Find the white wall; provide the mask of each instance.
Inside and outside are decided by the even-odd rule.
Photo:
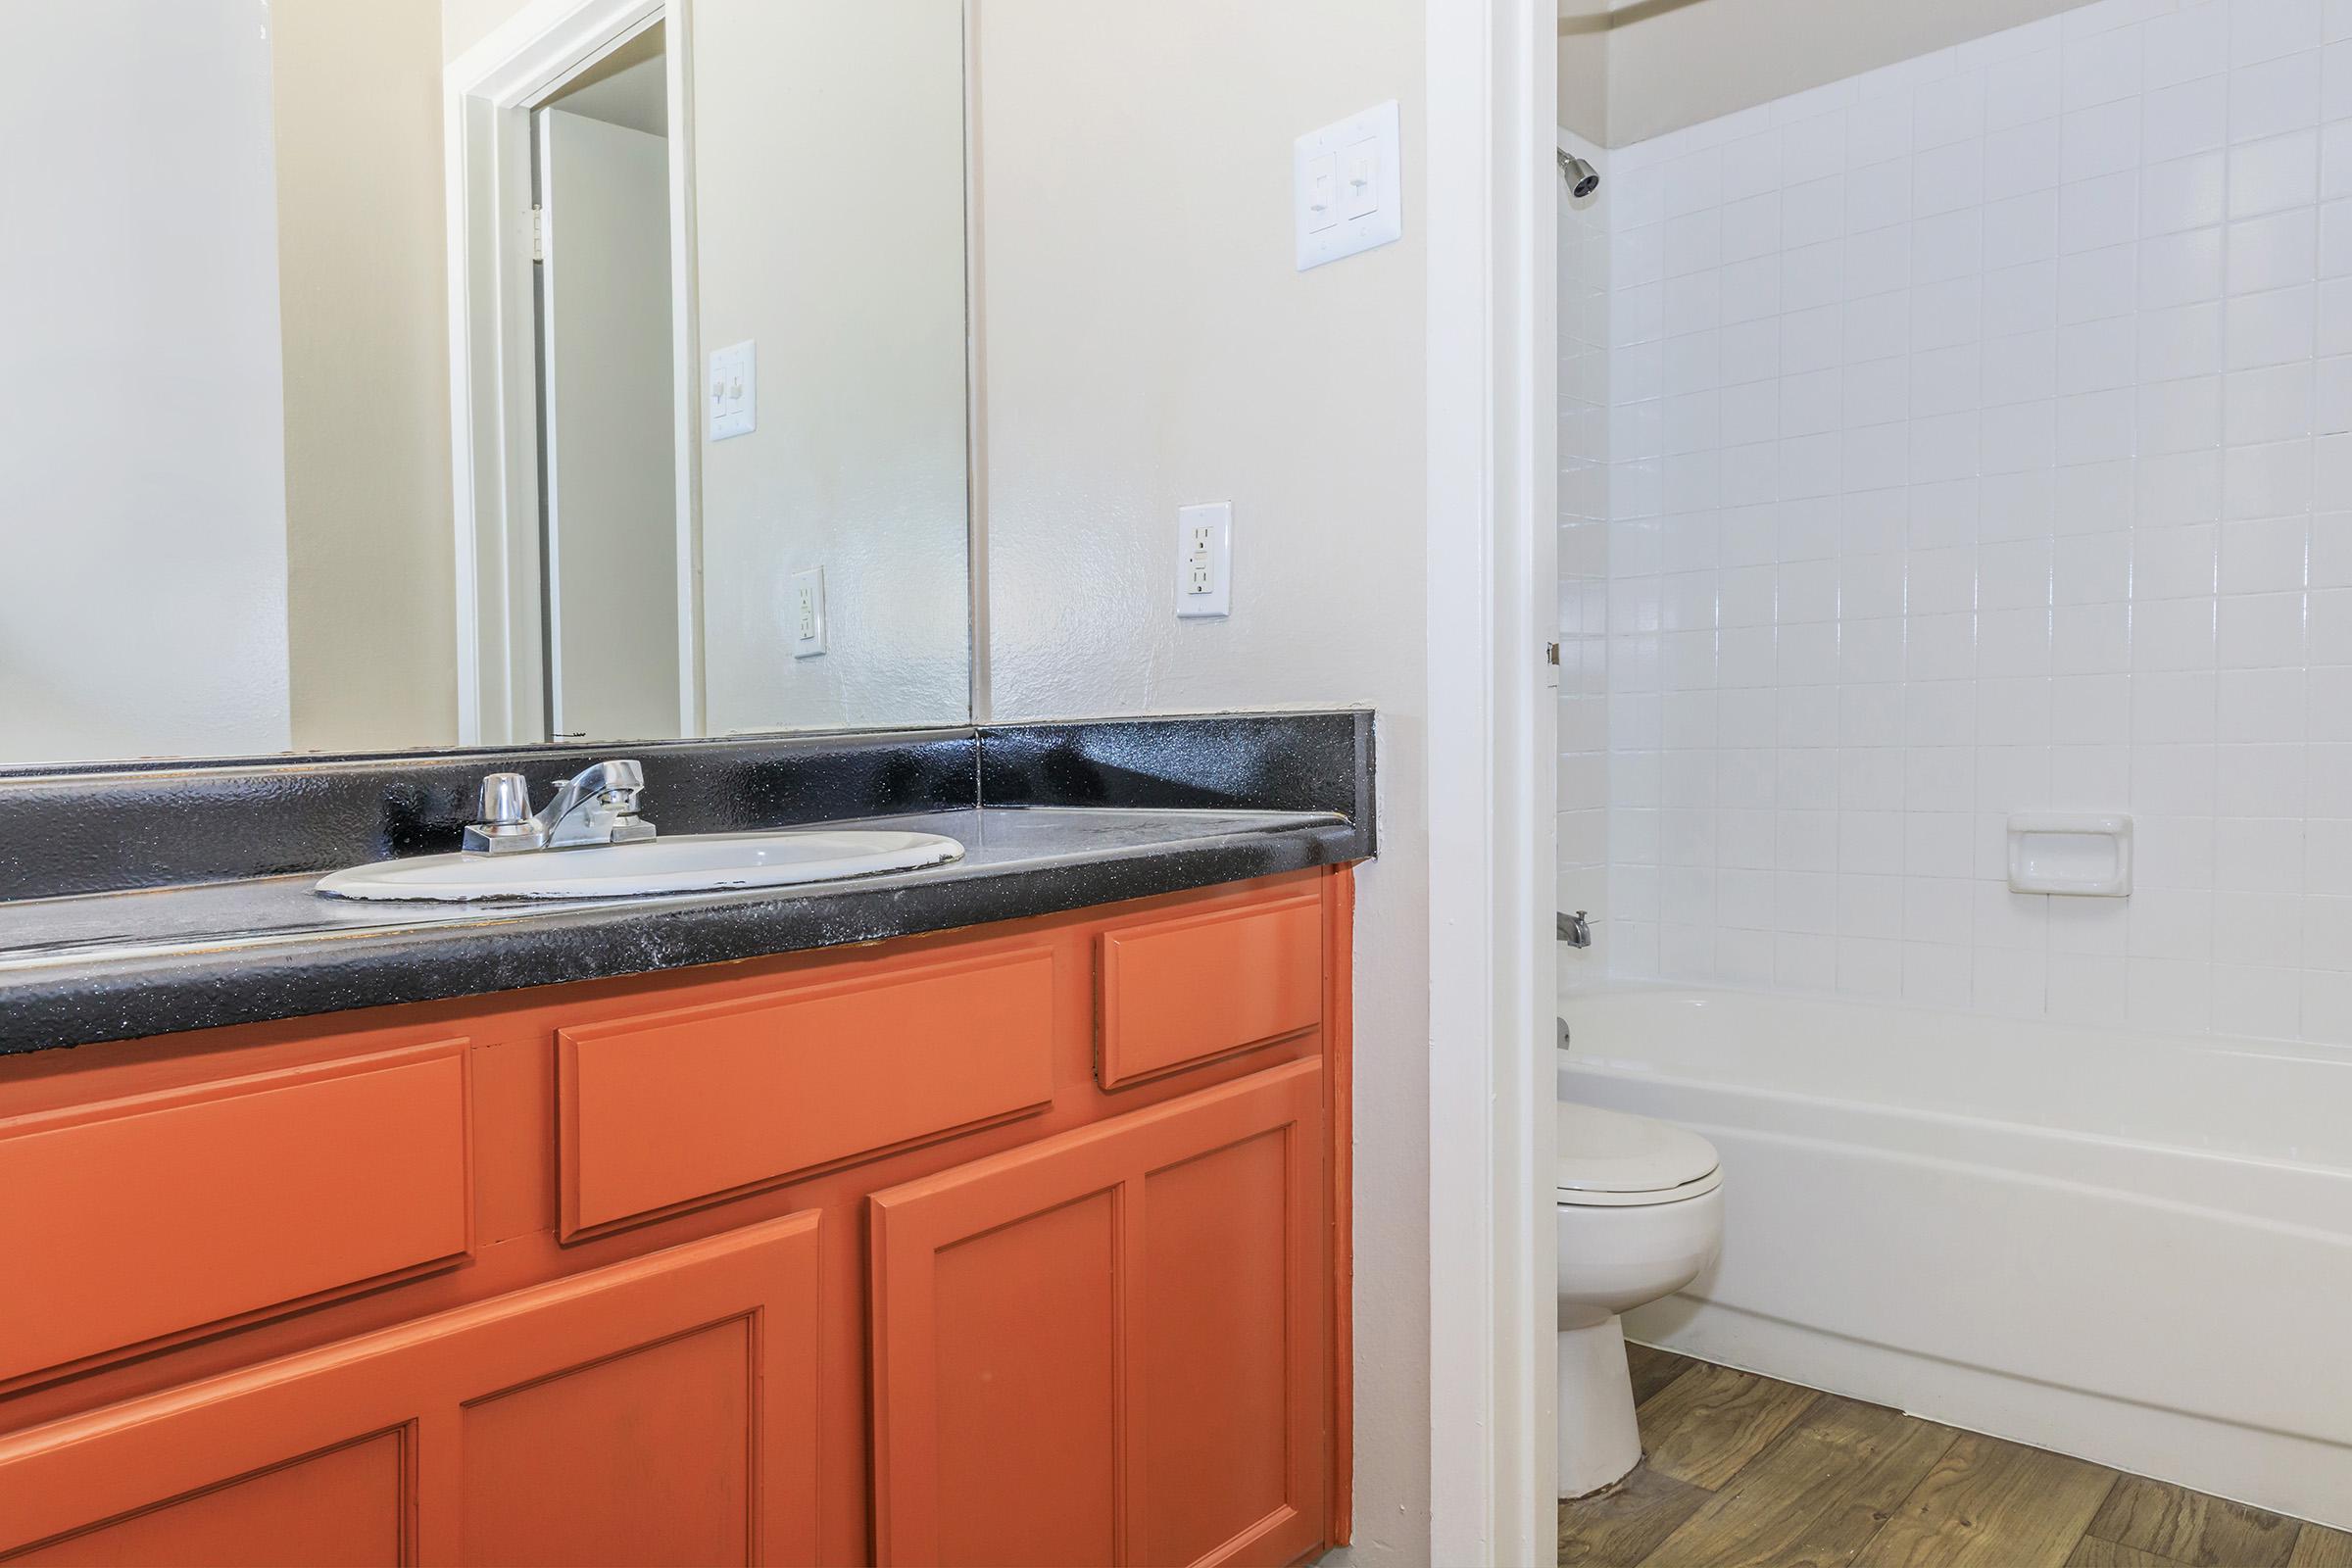
[[[759,375],[758,430],[703,446],[702,592],[707,726],[710,731],[961,721],[969,710],[966,464],[963,41],[959,0],[698,0],[692,13],[699,310],[702,350],[756,340]],[[790,657],[792,573],[824,567],[830,652],[805,661]]]
[[[1557,0],[1558,29],[1555,81],[1557,125],[1589,144],[1605,144],[1609,132],[1607,100],[1609,38],[1613,18],[1608,0]]]
[[[0,244],[0,494],[7,498],[5,569],[0,569],[0,761],[271,751],[288,745],[285,500],[268,11],[258,0],[192,0],[162,8],[141,0],[90,0],[71,6],[12,7],[8,90],[0,95],[0,189],[7,191],[7,240]]]
[[[1558,126],[1608,147],[1632,143],[2057,14],[2083,0],[1558,0]]]
[[[1611,863],[1609,949],[1615,972],[1837,992],[2057,1018],[2352,1042],[2352,12],[2304,0],[2102,0],[2077,12],[1616,153],[1603,200],[1612,229]],[[2128,902],[2011,896],[2001,877],[2005,813],[2035,806],[2132,811],[2138,824],[2138,891]]]
[[[1356,1008],[1356,1423],[1358,1561],[1423,1562],[1428,1559],[1428,963],[1422,739],[1425,716],[1424,253],[1413,208],[1419,188],[1424,15],[1415,0],[1191,0],[1180,12],[1085,0],[974,0],[992,691],[997,718],[1369,702],[1380,713],[1381,858],[1360,871]],[[1293,269],[1290,150],[1298,134],[1392,97],[1402,101],[1407,215],[1403,242],[1302,274]],[[1175,508],[1220,498],[1235,503],[1233,615],[1226,622],[1174,620]]]
[[[1613,0],[1605,47],[1605,114],[1608,145],[1624,145],[2049,17],[2082,4],[2084,0]],[[1589,118],[1562,122],[1592,134]]]
[[[441,109],[441,40],[432,7],[350,4],[347,0],[275,0],[270,9],[276,161],[277,249],[283,346],[287,606],[292,745],[309,751],[454,745],[457,691]]]
[[[439,0],[443,59],[454,62],[522,10],[529,0]]]
[[[547,103],[580,116],[664,138],[669,134],[666,24],[659,20],[563,86]]]

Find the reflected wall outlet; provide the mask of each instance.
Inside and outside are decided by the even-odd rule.
[[[1230,502],[1187,506],[1179,509],[1176,612],[1179,618],[1223,618],[1230,612],[1231,527],[1232,510]]]
[[[710,438],[714,441],[750,433],[756,429],[756,368],[754,344],[750,340],[710,352],[707,390]]]
[[[792,578],[792,647],[795,660],[824,655],[828,648],[823,568],[819,566],[797,571]]]

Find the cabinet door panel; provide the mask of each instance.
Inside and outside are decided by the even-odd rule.
[[[470,1250],[466,1041],[454,1040],[0,1120],[0,1192],[45,1194],[0,1212],[0,1255],[22,1272],[17,1287],[0,1291],[0,1382],[98,1359],[143,1343],[257,1316],[459,1260]]]
[[[467,1404],[463,1415],[465,1556],[470,1562],[514,1566],[611,1563],[694,1565],[747,1561],[750,1514],[751,1318],[742,1316]]]
[[[813,1554],[818,1214],[803,1212],[0,1439],[0,1562],[158,1561],[452,1563],[809,1561]]]
[[[1229,1536],[1282,1513],[1289,1485],[1285,1402],[1293,1394],[1283,1315],[1291,1260],[1286,1179],[1286,1130],[1277,1128],[1146,1176],[1146,1328],[1132,1365],[1146,1421],[1144,1462],[1153,1482],[1146,1495],[1143,1561],[1157,1564],[1216,1560]]]
[[[1085,1568],[1113,1561],[1117,1437],[1116,1404],[1118,1205],[1112,1194],[1101,1192],[948,1247],[937,1253],[932,1288],[939,1364],[971,1374],[940,1383],[936,1412],[938,1451],[963,1460],[940,1467],[942,1560]],[[1019,1511],[1004,1508],[1008,1498],[1025,1499]]]
[[[1308,893],[1243,907],[1120,924],[1102,932],[1099,969],[1100,1083],[1106,1091],[1281,1039],[1317,1025],[1321,1018],[1321,895]]]
[[[878,1552],[883,1563],[1288,1563],[1323,1540],[1329,1335],[1321,1062],[1306,1059],[878,1194],[872,1199]]]
[[[405,1434],[380,1434],[253,1474],[21,1553],[6,1554],[0,1562],[61,1568],[204,1568],[217,1564],[255,1568],[365,1568],[368,1565],[404,1562]]]
[[[1053,953],[1035,948],[891,969],[850,980],[783,986],[771,994],[560,1029],[561,1233],[565,1240],[703,1204],[803,1172],[1041,1109],[1053,1101]]]

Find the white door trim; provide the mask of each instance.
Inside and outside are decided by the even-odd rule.
[[[445,69],[444,90],[454,529],[460,744],[504,744],[543,739],[535,332],[530,271],[530,110],[570,77],[647,27],[666,18],[672,254],[681,653],[699,649],[699,346],[694,340],[689,0],[530,0],[522,9]],[[681,658],[681,734],[702,732],[699,661]]]
[[[1553,754],[1556,714],[1543,651],[1555,636],[1556,216],[1551,196],[1556,18],[1550,0],[1430,0],[1427,12],[1427,148],[1423,215],[1428,238],[1428,790],[1431,906],[1431,1561],[1456,1565],[1548,1563],[1554,1554],[1555,1235],[1547,1194],[1556,1139],[1551,1059]]]
[[[673,392],[678,657],[680,736],[708,734],[704,674],[700,464],[702,390],[697,235],[697,194],[694,173],[694,109],[691,69],[694,16],[692,0],[666,0],[665,64],[668,96],[671,220],[672,339],[677,359]]]

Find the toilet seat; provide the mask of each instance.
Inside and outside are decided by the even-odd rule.
[[[1721,1185],[1720,1163],[1715,1148],[1692,1132],[1655,1120],[1562,1101],[1557,1103],[1558,1142],[1556,1202],[1575,1206],[1643,1206],[1675,1202],[1712,1192]]]

